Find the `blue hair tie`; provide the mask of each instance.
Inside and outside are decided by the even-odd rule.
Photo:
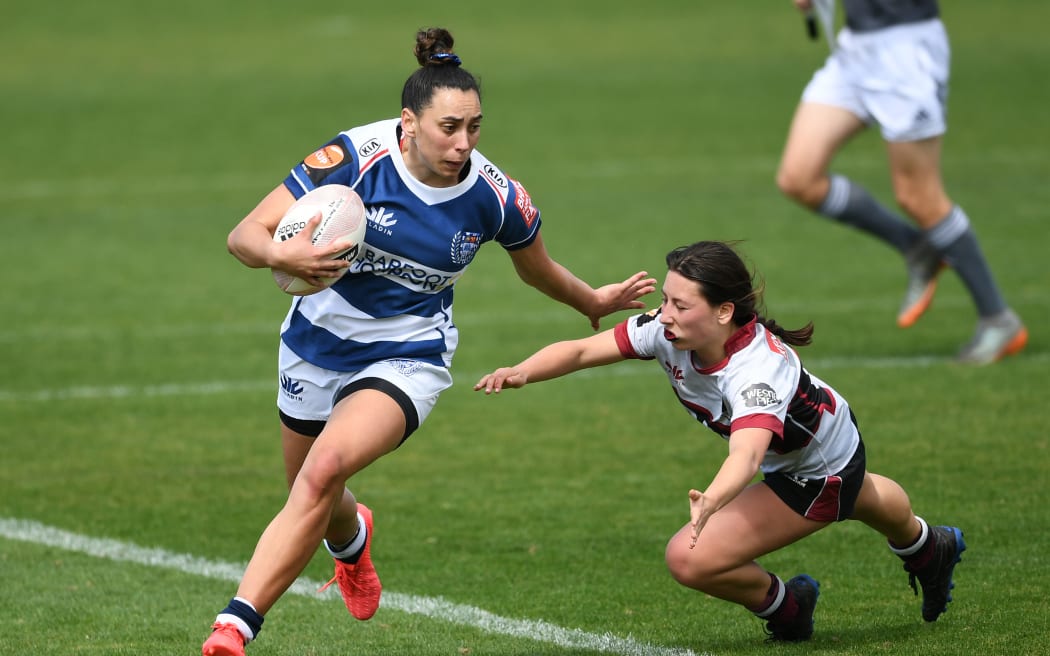
[[[442,63],[443,64],[451,64],[459,67],[462,63],[461,59],[456,55],[452,53],[436,53],[429,56],[429,60]]]

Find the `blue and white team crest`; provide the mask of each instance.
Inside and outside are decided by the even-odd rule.
[[[477,232],[459,231],[453,239],[451,250],[451,256],[452,262],[458,265],[466,265],[470,263],[475,256],[482,244],[482,234]]]

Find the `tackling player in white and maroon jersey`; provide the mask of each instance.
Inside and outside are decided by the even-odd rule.
[[[759,565],[755,560],[840,520],[857,519],[880,531],[923,591],[922,617],[931,622],[947,609],[953,569],[965,547],[959,528],[928,525],[913,513],[907,494],[894,480],[866,471],[864,446],[854,416],[843,396],[806,370],[792,347],[810,343],[813,325],[788,331],[761,313],[761,291],[754,288],[750,271],[734,250],[724,242],[700,242],[671,251],[667,257],[668,270],[660,307],[592,337],[549,345],[513,367],[501,368],[481,378],[474,388],[490,394],[561,376],[578,370],[633,359],[653,360],[664,370],[677,399],[691,415],[728,441],[729,454],[706,488],[689,490],[690,521],[669,540],[665,560],[674,578],[684,585],[744,606],[764,620],[772,640],[797,641],[810,639],[819,584],[804,573],[785,582]],[[765,475],[761,482],[751,483],[759,470]]]

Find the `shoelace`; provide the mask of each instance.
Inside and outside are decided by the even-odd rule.
[[[335,583],[336,583],[339,577],[339,573],[344,571],[341,567],[332,578],[317,590],[318,593],[323,592]],[[356,588],[353,578],[349,576],[349,571],[347,577],[347,585],[352,589]],[[352,571],[352,566],[347,566],[346,569]]]
[[[916,582],[917,578],[915,574],[909,571],[909,584],[914,592],[915,596],[918,596],[919,592],[918,587]]]

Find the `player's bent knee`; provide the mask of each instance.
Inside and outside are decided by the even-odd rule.
[[[718,564],[719,560],[716,554],[709,554],[700,543],[690,550],[688,536],[681,532],[670,540],[665,551],[665,562],[672,577],[683,586],[704,591],[709,581],[713,579],[721,570]]]
[[[315,501],[339,498],[345,489],[346,477],[341,468],[341,463],[338,453],[316,453],[310,455],[300,471],[293,486],[299,494]]]
[[[778,171],[775,179],[777,187],[782,194],[802,205],[812,207],[819,204],[823,199],[818,197],[819,186],[814,179],[798,174],[790,168],[782,166]]]

